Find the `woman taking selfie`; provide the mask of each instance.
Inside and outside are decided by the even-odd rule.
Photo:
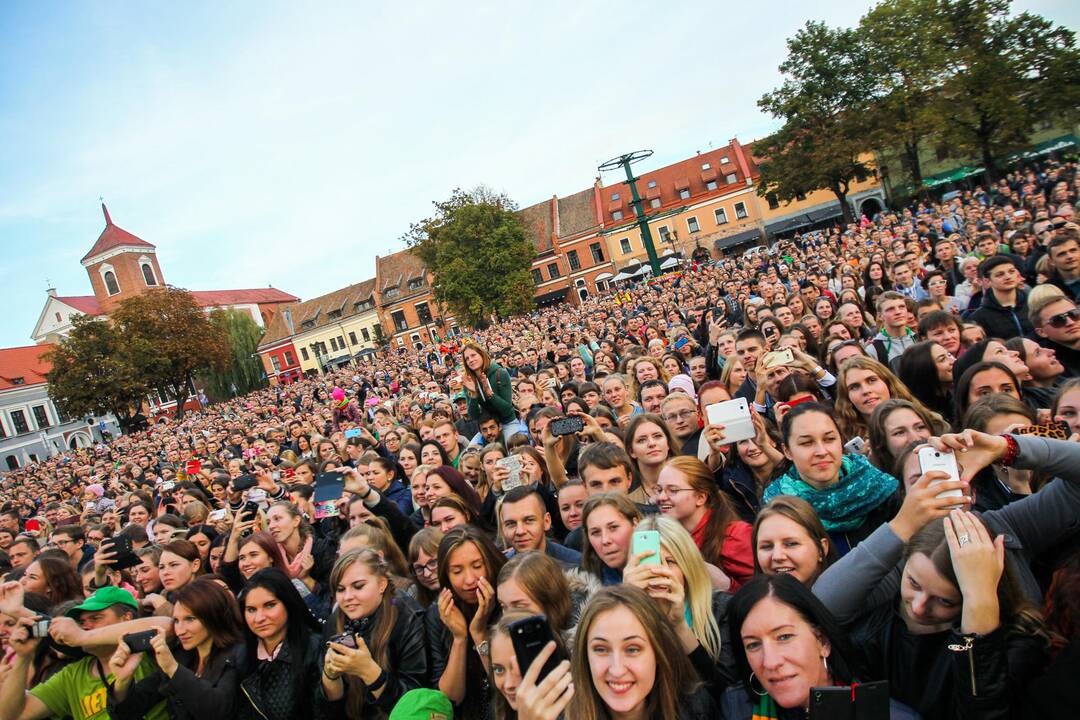
[[[900,506],[897,480],[874,467],[863,455],[843,453],[843,437],[830,409],[818,403],[804,403],[791,410],[784,418],[781,428],[785,454],[793,465],[785,474],[765,488],[762,499],[766,502],[779,495],[792,495],[804,499],[814,508],[838,553],[843,555],[868,536],[880,525],[893,517]]]
[[[631,537],[634,527],[642,519],[642,514],[635,503],[624,493],[612,491],[594,494],[586,502],[582,512],[584,532],[587,542],[583,544],[581,568],[595,576],[605,586],[622,583],[622,573],[629,556]]]
[[[387,562],[373,548],[347,551],[335,564],[329,579],[337,607],[331,620],[331,626],[336,634],[329,640],[323,662],[321,690],[316,700],[334,704],[350,718],[380,718],[389,713],[404,693],[428,682],[428,660],[421,617],[414,606],[395,596]]]
[[[441,590],[438,601],[427,609],[426,620],[428,646],[431,656],[431,680],[455,705],[455,715],[468,719],[483,717],[491,698],[486,668],[487,624],[496,607],[495,584],[505,559],[487,535],[474,526],[465,525],[452,530],[440,541],[438,557],[438,573]]]
[[[246,628],[244,635],[246,648],[237,713],[240,720],[306,720],[313,717],[312,704],[320,679],[319,658],[323,648],[320,624],[308,609],[289,577],[278,568],[267,568],[257,572],[250,577],[239,597]]]
[[[109,662],[109,669],[116,679],[113,688],[115,707],[110,707],[110,716],[119,720],[142,718],[159,702],[166,701],[170,718],[188,720],[230,720],[234,715],[239,693],[241,642],[243,624],[237,602],[230,592],[212,580],[204,578],[190,582],[176,592],[173,601],[174,630],[179,646],[171,649],[161,629],[150,639],[151,650],[159,671],[134,683],[132,679],[143,653],[134,653],[122,640]]]

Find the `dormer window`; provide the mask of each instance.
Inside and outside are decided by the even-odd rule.
[[[355,303],[354,308],[355,312],[361,312],[369,310],[374,308],[374,302],[372,298],[368,298],[368,299]]]
[[[330,320],[337,319],[342,317],[342,310],[338,309],[328,311],[327,319]]]
[[[392,287],[388,288],[383,293],[386,298],[396,298],[399,294],[399,289],[396,285]]]
[[[25,381],[24,377],[14,377],[9,379],[9,382],[13,385],[24,385]]]
[[[416,278],[408,280],[408,288],[411,290],[416,290],[421,288],[424,284],[424,280],[421,276],[420,278]]]

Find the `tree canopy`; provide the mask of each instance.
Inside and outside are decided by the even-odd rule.
[[[208,393],[212,399],[219,400],[249,393],[267,385],[264,369],[257,352],[264,330],[255,322],[250,313],[230,308],[213,310],[209,316],[210,322],[226,336],[230,351],[227,363],[219,369],[213,367],[204,374]]]
[[[536,251],[515,213],[516,207],[510,199],[482,186],[468,191],[456,188],[449,199],[433,203],[437,212],[431,217],[412,225],[405,238],[407,244],[434,275],[433,296],[459,319],[475,326],[483,326],[492,314],[502,317],[532,309],[534,285],[530,268]]]

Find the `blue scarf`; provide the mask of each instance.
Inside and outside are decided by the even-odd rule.
[[[815,509],[827,531],[847,532],[860,526],[870,512],[881,504],[897,490],[898,482],[894,477],[876,468],[862,455],[851,454],[843,456],[839,482],[821,491],[802,480],[794,466],[785,474],[767,486],[762,494],[764,503],[779,495],[790,495],[802,498]]]

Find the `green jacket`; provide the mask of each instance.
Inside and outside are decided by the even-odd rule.
[[[482,388],[478,388],[479,396],[468,394],[468,410],[470,419],[478,421],[483,414],[488,414],[499,419],[502,424],[507,424],[517,419],[516,410],[512,401],[512,385],[509,373],[497,363],[492,362],[487,374],[487,378],[493,391],[493,395],[487,396]]]

